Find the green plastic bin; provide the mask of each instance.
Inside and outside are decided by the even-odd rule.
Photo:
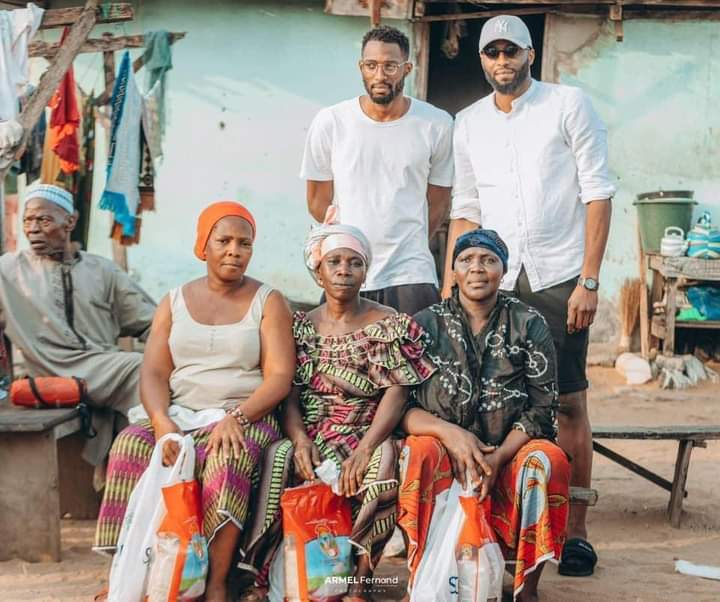
[[[673,226],[681,228],[686,233],[691,229],[693,208],[698,203],[693,200],[694,191],[657,191],[637,195],[637,200],[633,203],[637,208],[638,221],[642,246],[645,253],[660,251],[661,240],[667,227]]]

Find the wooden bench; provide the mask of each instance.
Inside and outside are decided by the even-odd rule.
[[[68,512],[74,518],[96,518],[99,505],[99,496],[92,488],[93,468],[82,460],[81,453],[85,440],[81,432],[81,421],[77,409],[34,410],[0,406],[0,560],[19,558],[33,562],[60,561],[60,518]]]
[[[706,440],[720,440],[720,424],[709,426],[667,426],[653,427],[631,426],[593,426],[593,439],[654,440],[678,440],[678,448],[673,479],[669,481],[653,472],[616,452],[593,440],[593,450],[642,477],[670,492],[670,499],[668,507],[668,513],[672,527],[680,527],[683,499],[688,495],[685,488],[692,451],[694,447],[707,447]]]

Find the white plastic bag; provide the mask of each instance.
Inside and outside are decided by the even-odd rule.
[[[484,545],[479,552],[479,558],[473,560],[481,564],[480,573],[476,573],[478,579],[482,581],[482,587],[475,587],[475,593],[469,597],[460,595],[458,563],[456,559],[456,545],[466,517],[460,502],[460,497],[474,495],[471,487],[464,491],[458,480],[453,480],[451,488],[436,498],[424,552],[417,569],[415,581],[412,587],[410,602],[417,602],[488,602],[495,599],[500,602],[502,594],[502,574],[504,563],[501,552],[497,543]]]
[[[193,441],[189,435],[183,436],[173,433],[164,436],[156,443],[149,465],[132,491],[120,533],[110,572],[108,602],[142,602],[144,598],[149,570],[152,560],[152,550],[157,536],[156,532],[165,512],[165,508],[161,491],[162,487],[184,480],[192,479],[194,475],[195,453]],[[171,468],[162,465],[162,451],[164,443],[169,440],[173,440],[179,443],[180,449],[176,462]]]

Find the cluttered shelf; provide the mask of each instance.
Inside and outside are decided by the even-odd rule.
[[[657,253],[648,253],[648,263],[650,269],[659,272],[663,278],[685,278],[689,280],[697,280],[720,281],[720,261],[712,259],[707,259],[683,256],[675,257],[667,257]]]

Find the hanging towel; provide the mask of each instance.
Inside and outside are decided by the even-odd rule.
[[[28,44],[40,25],[44,10],[29,2],[27,8],[12,11],[0,10],[0,121],[8,121],[14,119],[19,112],[18,97],[24,92],[28,82]]]
[[[65,74],[59,86],[48,105],[52,109],[48,134],[50,138],[50,147],[60,160],[60,169],[66,174],[74,173],[79,169],[80,159],[80,149],[78,137],[78,130],[80,123],[80,113],[76,93],[76,86],[72,64]],[[66,26],[62,36],[61,45],[66,40],[69,30]]]
[[[139,201],[138,185],[141,155],[140,135],[142,108],[142,100],[136,84],[131,65],[129,52],[125,51],[113,89],[111,104],[112,114],[106,187],[100,200],[100,208],[112,211],[115,215],[115,221],[122,226],[123,236],[135,236],[136,217]]]
[[[162,157],[162,139],[165,133],[166,115],[166,74],[172,67],[172,52],[170,42],[170,32],[163,30],[146,32],[144,36],[146,50],[142,57],[146,71],[146,86],[143,96],[143,126],[149,150],[154,163],[158,162]]]

